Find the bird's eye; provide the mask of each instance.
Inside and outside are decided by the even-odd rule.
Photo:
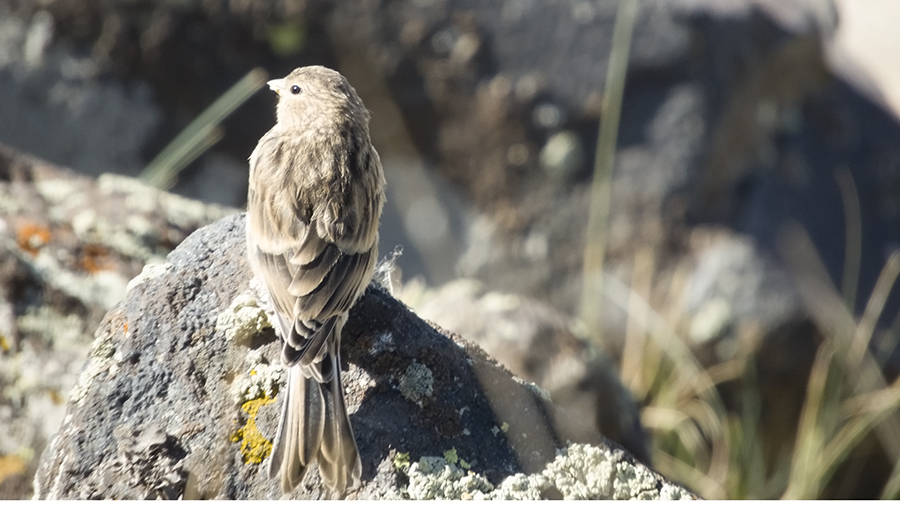
[[[290,89],[291,93],[296,95],[300,93],[301,89],[298,85],[293,85]]]

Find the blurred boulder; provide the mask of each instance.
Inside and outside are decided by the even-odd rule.
[[[782,269],[777,238],[785,223],[798,222],[810,235],[834,281],[840,285],[845,267],[845,205],[857,204],[862,235],[856,305],[864,304],[888,252],[898,241],[900,214],[892,212],[894,180],[900,173],[894,159],[900,159],[900,127],[894,117],[831,70],[823,52],[838,23],[833,4],[816,0],[764,1],[684,0],[640,3],[630,58],[610,205],[610,227],[606,258],[609,272],[623,280],[630,279],[635,251],[649,249],[663,281],[680,269],[692,269],[707,252],[697,250],[692,231],[738,243],[749,241],[748,259],[777,275]],[[580,294],[582,257],[589,204],[590,174],[587,170],[561,178],[541,171],[541,148],[561,134],[577,136],[587,153],[594,150],[616,2],[394,2],[388,10],[363,2],[340,3],[329,18],[333,33],[344,34],[339,47],[366,48],[374,71],[384,76],[420,150],[477,208],[465,226],[466,250],[459,262],[460,272],[495,288],[533,296],[572,312]],[[723,299],[732,314],[757,319],[763,334],[806,317],[787,283],[777,284],[781,306],[746,308],[746,301]],[[619,348],[625,320],[615,305],[603,305],[611,351]],[[678,298],[687,294],[665,292],[669,286],[654,286],[655,298]],[[885,312],[889,320],[900,300],[893,296]],[[692,291],[705,280],[692,281]]]
[[[268,20],[277,15],[297,15],[291,8],[240,6],[230,8],[202,3],[146,0],[123,2],[98,2],[78,0],[53,0],[38,3],[0,0],[0,118],[0,141],[47,160],[96,177],[105,172],[135,177],[185,127],[244,75],[256,66],[277,67],[265,36]],[[262,94],[250,99],[253,107],[238,108],[214,133],[224,139],[213,152],[202,154],[181,173],[172,190],[184,196],[234,206],[242,206],[246,197],[246,160],[257,140],[274,122],[272,100]],[[295,65],[286,62],[280,68],[291,70]]]

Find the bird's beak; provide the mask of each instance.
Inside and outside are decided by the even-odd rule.
[[[267,82],[270,89],[280,96],[280,92],[284,89],[284,79],[275,79]]]

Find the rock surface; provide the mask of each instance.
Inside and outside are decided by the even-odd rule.
[[[164,264],[150,265],[129,285],[128,295],[105,316],[76,386],[60,431],[43,456],[35,484],[37,499],[93,499],[196,498],[261,499],[280,497],[277,481],[266,478],[264,466],[279,413],[277,392],[283,378],[275,335],[255,303],[244,252],[244,215],[232,215],[196,232],[171,253]],[[447,497],[651,497],[674,498],[692,496],[686,490],[667,481],[551,403],[540,389],[514,378],[476,347],[456,335],[446,335],[423,321],[374,283],[351,312],[342,344],[348,405],[363,462],[363,487],[350,495],[354,498]],[[309,472],[291,498],[324,498],[317,472]]]

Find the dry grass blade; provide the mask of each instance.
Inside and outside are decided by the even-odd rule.
[[[859,341],[867,344],[871,332],[860,331],[856,322],[828,280],[828,276],[809,238],[798,226],[788,227],[781,237],[781,247],[802,298],[822,332],[833,340],[839,358],[844,360],[850,380],[850,385],[855,393],[862,394],[885,388],[886,383],[874,359],[865,347],[851,360],[847,360],[854,345],[853,336],[862,335]],[[878,314],[883,306],[882,298],[886,298],[896,276],[898,258],[895,253],[891,258],[880,276],[868,305],[871,309],[865,318],[877,320]],[[881,441],[894,461],[900,459],[900,414],[894,412],[877,429]]]
[[[683,412],[677,409],[654,406],[648,406],[643,409],[641,415],[641,421],[642,425],[649,428],[669,431],[674,430],[681,424],[689,421],[689,417]]]
[[[653,400],[653,406],[680,411],[686,418],[670,431],[674,432],[685,449],[689,451],[697,467],[707,469],[707,479],[703,483],[720,483],[714,488],[701,487],[697,481],[689,481],[703,496],[711,498],[723,498],[721,484],[725,482],[729,467],[729,442],[725,424],[727,417],[724,406],[714,383],[685,343],[645,299],[612,275],[605,275],[602,286],[604,299],[629,312],[629,324],[638,325],[673,365],[669,373],[673,378],[663,378],[664,387]],[[675,475],[688,482],[689,476],[680,474],[679,467],[671,469]],[[665,374],[664,369],[656,367],[653,374]],[[651,413],[648,421],[654,421],[656,413]],[[654,459],[664,454],[656,451]]]
[[[893,406],[896,400],[894,399],[900,396],[900,376],[887,388],[871,393],[858,395],[845,401],[841,404],[840,411],[843,418],[849,419],[856,415],[863,413],[880,412]]]
[[[717,477],[712,476],[682,461],[664,453],[660,453],[654,456],[654,460],[657,467],[662,470],[673,476],[681,476],[684,481],[690,483],[700,494],[703,498],[724,498],[728,496],[724,485],[724,481],[719,481]]]
[[[827,379],[834,352],[829,344],[825,343],[819,349],[809,378],[806,397],[802,411],[798,431],[797,443],[793,455],[789,485],[782,498],[787,499],[815,499],[822,485],[819,479],[818,462],[827,439],[821,430],[819,422],[825,401]]]
[[[808,236],[797,227],[791,227],[781,238],[782,251],[794,277],[801,297],[826,338],[823,349],[833,350],[835,360],[829,364],[841,372],[829,395],[839,395],[843,391],[851,391],[856,395],[839,406],[818,405],[815,396],[819,395],[812,387],[817,385],[811,376],[807,400],[797,437],[798,445],[789,488],[784,497],[796,498],[805,497],[814,498],[829,480],[838,466],[873,428],[888,456],[896,462],[900,457],[900,415],[897,410],[900,398],[894,386],[888,387],[876,361],[869,351],[869,343],[886,301],[900,272],[900,253],[893,254],[884,266],[866,306],[863,316],[857,323],[832,286]],[[822,374],[818,367],[823,367],[817,359],[812,376]],[[883,493],[890,493],[893,477]]]
[[[833,335],[843,343],[849,343],[849,338],[856,332],[856,323],[831,281],[828,272],[822,264],[808,236],[797,224],[789,224],[781,231],[779,246],[800,295],[807,308],[820,328],[829,335]]]
[[[900,461],[897,461],[890,477],[881,494],[881,499],[890,499],[895,500],[900,494]]]
[[[858,325],[851,344],[848,357],[848,363],[851,369],[858,368],[863,361],[877,323],[879,319],[900,271],[900,251],[894,251],[889,258],[878,279],[875,287],[870,297],[863,315]]]
[[[644,338],[644,329],[639,325],[634,325],[634,320],[629,318],[620,365],[620,375],[623,382],[636,396],[643,398],[649,390],[651,383],[645,380],[643,366],[647,341]],[[634,304],[640,304],[640,299],[647,300],[650,296],[655,266],[655,257],[651,248],[644,248],[635,253],[631,288]],[[633,311],[629,310],[629,314]]]
[[[263,69],[257,68],[252,70],[209,106],[154,158],[141,174],[139,178],[151,185],[161,189],[167,189],[171,187],[180,171],[223,137],[219,124],[239,106],[264,85],[267,75]]]
[[[846,241],[844,271],[842,286],[844,299],[848,308],[855,308],[860,266],[862,238],[861,233],[861,217],[858,194],[852,175],[846,167],[842,166],[836,171],[835,175],[841,195],[844,208]]]
[[[871,394],[857,396],[850,400],[854,404],[852,414],[847,422],[829,441],[820,457],[819,464],[821,475],[818,480],[824,483],[828,481],[852,448],[859,444],[868,433],[878,424],[897,410],[900,405],[900,390],[896,383],[890,387]],[[839,411],[846,412],[850,406],[846,402]]]
[[[581,306],[580,315],[598,346],[602,348],[600,333],[599,309],[601,305],[601,285],[603,281],[602,273],[607,234],[612,172],[615,156],[621,107],[634,24],[637,12],[637,0],[619,0],[614,27],[612,44],[603,97],[602,110],[595,159],[587,233],[587,240],[584,253]]]
[[[694,355],[675,332],[645,300],[612,275],[603,275],[603,295],[606,300],[629,312],[629,318],[643,327],[645,331],[677,366],[678,390],[682,395],[689,394],[697,395],[724,411],[714,385]]]

